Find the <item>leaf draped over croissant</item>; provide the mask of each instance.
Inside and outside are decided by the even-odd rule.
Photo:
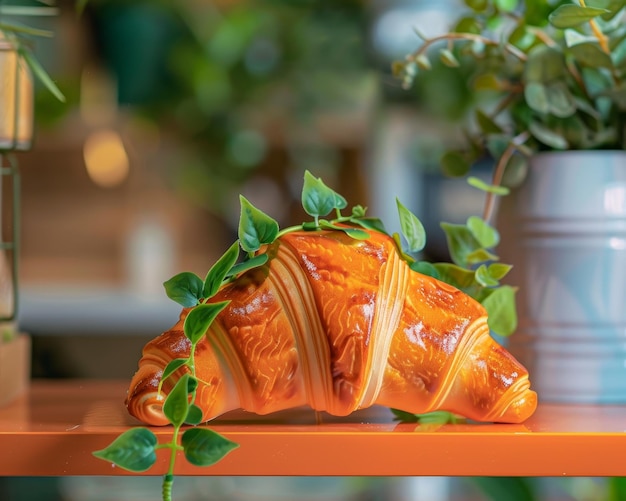
[[[373,230],[368,240],[354,240],[341,231],[297,231],[285,234],[264,250],[270,259],[263,267],[252,269],[222,287],[210,302],[230,301],[195,348],[197,387],[196,401],[206,421],[238,408],[261,414],[302,406],[340,416],[377,404],[413,413],[447,410],[474,420],[519,423],[530,417],[537,406],[537,395],[530,388],[527,370],[490,336],[485,309],[469,296],[447,284],[411,270],[399,254],[395,242],[388,236]],[[131,382],[126,402],[130,414],[149,425],[169,424],[162,411],[163,397],[157,391],[163,369],[172,359],[188,357],[191,344],[182,331],[188,309],[183,309],[178,324],[145,345],[138,369]],[[184,369],[165,379],[162,392],[167,395]]]

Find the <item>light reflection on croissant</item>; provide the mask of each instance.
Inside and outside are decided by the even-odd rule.
[[[484,307],[465,294],[444,283],[411,270],[398,253],[393,239],[373,230],[369,239],[359,242],[339,231],[300,232],[286,234],[268,247],[268,264],[247,272],[223,287],[211,301],[231,301],[196,347],[196,375],[200,382],[195,400],[207,421],[238,407],[261,415],[304,405],[339,416],[376,404],[415,413],[445,409],[474,420],[519,423],[529,417],[537,406],[537,395],[530,388],[527,370],[490,337]],[[188,357],[190,345],[183,332],[185,308],[177,325],[145,345],[139,367],[132,380],[126,402],[130,413],[148,425],[168,424],[161,410],[162,400],[156,389],[163,369],[171,359]],[[163,393],[170,391],[180,374],[176,373],[164,382]]]

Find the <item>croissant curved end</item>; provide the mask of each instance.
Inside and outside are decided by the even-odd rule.
[[[169,424],[169,421],[163,413],[163,405],[164,399],[163,395],[156,392],[149,392],[142,396],[138,401],[137,412],[136,417],[142,421],[157,426],[163,426]]]
[[[527,420],[536,410],[538,401],[536,392],[530,389],[530,382],[527,375],[519,379],[506,393],[505,398],[509,402],[501,412],[499,417],[493,420],[500,422],[518,424]]]
[[[164,426],[170,424],[163,412],[163,405],[165,398],[164,394],[158,391],[158,382],[162,371],[156,371],[149,377],[145,377],[141,369],[133,379],[125,403],[130,414],[139,420],[146,424],[157,426]]]

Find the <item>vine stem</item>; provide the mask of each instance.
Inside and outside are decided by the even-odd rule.
[[[429,38],[421,37],[425,42],[415,51],[411,54],[407,56],[407,60],[415,60],[426,52],[430,46],[440,41],[446,41],[451,42],[457,40],[476,41],[484,43],[485,45],[498,46],[502,45],[507,52],[519,59],[521,61],[527,61],[527,55],[516,47],[510,44],[504,44],[503,46],[500,41],[496,41],[482,35],[467,33],[449,33]]]
[[[528,131],[524,131],[513,138],[499,159],[495,167],[492,179],[492,185],[497,186],[501,185],[504,174],[504,172],[509,161],[515,152],[519,150],[520,146],[526,142],[530,138],[530,134]],[[489,191],[486,196],[483,218],[485,221],[490,222],[494,215],[495,194]]]
[[[605,53],[610,54],[610,51],[607,38],[601,30],[594,19],[589,20],[589,24],[594,35],[597,39],[602,49]],[[586,0],[580,0],[580,4],[582,7],[586,7]]]
[[[180,430],[180,426],[175,426],[173,432],[172,439],[168,447],[170,450],[170,456],[168,472],[164,475],[162,490],[163,501],[172,501],[172,490],[174,478],[174,468],[178,450],[179,450],[178,443],[178,437]]]

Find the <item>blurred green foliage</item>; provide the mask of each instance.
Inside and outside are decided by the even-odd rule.
[[[91,22],[98,52],[117,80],[119,102],[157,123],[184,143],[185,155],[176,169],[177,182],[202,204],[213,205],[265,161],[273,140],[268,134],[276,132],[273,123],[281,123],[284,131],[291,133],[298,126],[310,131],[311,140],[332,153],[333,145],[319,140],[311,126],[313,117],[320,112],[349,112],[359,106],[371,72],[367,59],[366,11],[363,3],[353,0],[266,0],[234,2],[228,7],[219,7],[219,3],[193,2],[92,0],[85,11]],[[285,144],[288,153],[292,145]]]

